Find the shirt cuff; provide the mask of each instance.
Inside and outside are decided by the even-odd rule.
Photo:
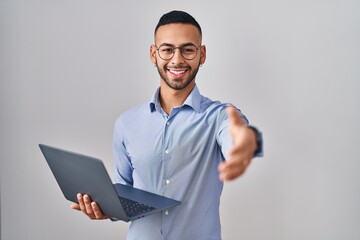
[[[263,142],[262,133],[255,127],[251,125],[247,126],[254,131],[256,135],[256,138],[257,148],[254,154],[254,157],[263,157],[264,155],[263,146]]]

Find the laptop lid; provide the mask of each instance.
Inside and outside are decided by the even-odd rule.
[[[64,195],[67,200],[77,203],[77,193],[88,194],[93,201],[97,202],[102,212],[105,214],[123,221],[131,221],[148,215],[157,212],[168,209],[181,203],[173,199],[168,198],[128,186],[117,184],[113,185],[111,180],[102,161],[98,159],[47,145],[38,144],[58,184]],[[134,216],[128,216],[125,212],[125,210],[121,203],[120,198],[124,198],[139,202],[151,206],[154,210]]]

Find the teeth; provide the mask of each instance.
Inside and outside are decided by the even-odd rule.
[[[171,70],[169,69],[170,72],[177,75],[180,74],[184,73],[185,71],[186,70],[179,71]]]

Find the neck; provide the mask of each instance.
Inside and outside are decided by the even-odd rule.
[[[159,96],[162,109],[169,115],[170,115],[171,111],[174,107],[178,107],[182,105],[190,94],[194,87],[195,87],[195,83],[191,84],[190,84],[185,88],[181,90],[176,90],[172,89],[165,84],[161,84],[160,87],[160,96]]]

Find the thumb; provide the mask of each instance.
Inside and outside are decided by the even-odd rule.
[[[234,106],[228,106],[227,109],[227,113],[229,117],[230,121],[230,124],[233,126],[245,126],[245,124],[243,120],[239,114],[237,110]]]
[[[79,210],[80,211],[81,210],[79,204],[76,204],[74,203],[70,205],[71,208],[75,210]]]

